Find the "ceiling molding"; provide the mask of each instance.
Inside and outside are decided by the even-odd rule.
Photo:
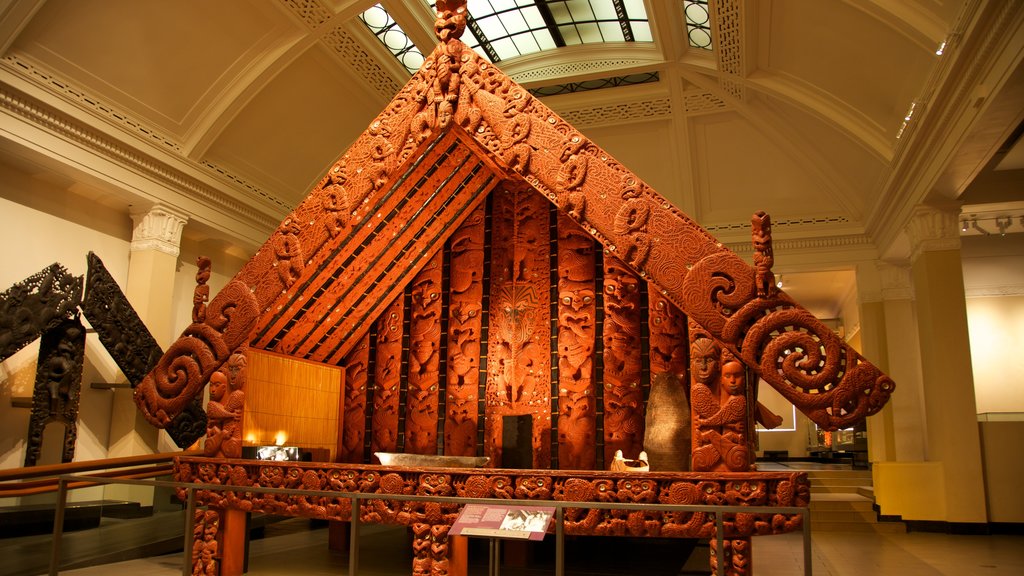
[[[869,231],[885,250],[896,243],[916,207],[926,199],[963,142],[968,140],[995,85],[988,86],[987,82],[1009,77],[1006,68],[1013,69],[1019,63],[996,57],[1008,51],[1019,52],[1011,47],[1018,43],[1024,24],[1024,3],[1014,2],[967,0],[943,55],[921,94],[912,119],[905,128],[896,148],[892,171],[884,185],[881,195],[868,216]],[[980,87],[987,87],[988,93],[978,96]]]
[[[126,146],[89,126],[29,96],[14,90],[7,86],[0,85],[0,109],[58,138],[72,146],[82,149],[135,173],[143,176],[216,211],[228,219],[234,219],[260,230],[273,230],[287,212],[283,209],[273,212],[258,209],[260,204],[241,200],[213,187],[142,152],[137,148]]]

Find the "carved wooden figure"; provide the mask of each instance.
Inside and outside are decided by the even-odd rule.
[[[245,403],[246,356],[245,347],[241,349],[233,353],[226,364],[212,375],[210,381],[210,399],[207,405],[207,434],[203,450],[206,456],[226,458],[242,458],[242,420]]]
[[[77,422],[81,383],[82,365],[84,360],[86,331],[77,317],[62,322],[43,333],[40,346],[26,448],[25,466],[34,466],[41,456],[42,442],[46,425],[52,422],[61,423],[64,428],[61,461],[65,463],[73,460],[77,435]]]

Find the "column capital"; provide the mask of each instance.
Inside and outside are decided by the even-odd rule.
[[[161,205],[155,205],[146,211],[132,211],[130,215],[133,221],[133,235],[130,247],[131,251],[155,250],[177,257],[180,252],[181,233],[188,220],[187,216],[165,206]]]
[[[923,252],[943,250],[958,250],[960,246],[960,232],[958,223],[959,207],[953,206],[946,206],[940,207],[925,205],[919,205],[914,208],[913,213],[905,229],[911,245],[911,259],[912,263]]]
[[[884,300],[913,300],[913,292],[911,272],[909,265],[903,265],[886,262],[878,262],[877,267],[880,275],[881,283],[881,295]]]

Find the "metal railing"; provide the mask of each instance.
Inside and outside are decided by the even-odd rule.
[[[365,500],[414,501],[460,504],[489,504],[534,506],[541,505],[555,508],[555,576],[564,576],[564,510],[568,508],[628,510],[668,512],[700,512],[710,514],[715,518],[717,551],[724,550],[724,515],[730,513],[759,514],[798,514],[802,517],[803,571],[805,576],[812,576],[810,528],[810,510],[804,507],[781,507],[639,504],[596,502],[574,502],[551,500],[529,500],[342,492],[212,484],[187,483],[155,480],[139,480],[68,474],[57,477],[58,500],[55,514],[50,569],[50,576],[58,576],[63,522],[68,490],[86,485],[113,484],[137,485],[185,489],[186,505],[182,576],[192,575],[193,525],[196,507],[195,491],[238,491],[295,496],[310,496],[349,500],[351,508],[348,575],[358,574],[359,552],[359,502]],[[717,572],[719,576],[726,575],[726,561],[719,557]],[[491,560],[491,574],[497,574],[493,556]],[[492,544],[490,550],[493,555],[495,548]]]

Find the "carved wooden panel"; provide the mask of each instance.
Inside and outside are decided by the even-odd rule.
[[[344,393],[342,442],[339,448],[337,461],[341,462],[360,463],[364,462],[368,384],[370,353],[370,337],[368,332],[348,355],[343,363],[344,373]]]
[[[713,473],[620,473],[592,471],[500,470],[491,471],[462,468],[401,468],[360,465],[262,462],[247,460],[212,461],[191,457],[176,458],[175,479],[181,482],[246,487],[250,486],[336,492],[351,492],[428,497],[421,501],[367,500],[357,508],[361,522],[410,526],[413,532],[413,574],[448,574],[446,533],[459,514],[460,505],[428,500],[435,496],[553,501],[720,506],[808,507],[811,489],[805,472]],[[708,512],[596,509],[566,509],[564,527],[566,535],[584,535],[689,538],[715,538],[715,513]],[[352,511],[349,499],[252,492],[196,490],[198,504],[272,514],[349,521]],[[723,536],[732,540],[756,535],[779,534],[802,529],[800,514],[761,512],[723,514]]]
[[[495,192],[492,211],[492,237],[502,241],[492,243],[489,324],[488,329],[487,420],[485,424],[485,452],[495,463],[500,462],[502,416],[532,414],[533,420],[534,467],[547,468],[550,464],[550,407],[551,351],[549,244],[549,207],[542,197],[529,190],[503,189]]]
[[[437,252],[411,283],[411,299],[409,332],[408,389],[406,401],[405,436],[405,453],[436,454],[439,412],[441,335],[443,253]]]
[[[397,452],[400,397],[400,392],[402,381],[402,342],[404,331],[404,297],[397,297],[385,310],[377,322],[373,390],[373,402],[371,426],[371,455],[375,452]]]
[[[98,256],[91,252],[88,255],[88,268],[83,305],[83,312],[96,332],[100,341],[131,384],[135,387],[155,365],[163,352],[116,282],[107,270]]]
[[[627,459],[635,459],[643,449],[644,413],[644,394],[642,384],[643,368],[642,364],[641,317],[642,295],[640,289],[640,279],[634,274],[616,257],[605,254],[603,292],[604,300],[603,343],[603,362],[604,462],[611,463],[616,451],[621,450]]]
[[[594,367],[595,357],[597,302],[595,273],[595,242],[576,223],[563,214],[559,214],[557,223],[558,245],[558,321],[557,325],[558,369],[558,453],[560,469],[592,469],[596,467],[596,388]]]
[[[480,376],[481,336],[483,310],[484,279],[485,205],[480,205],[450,238],[449,307],[447,345],[446,414],[444,422],[444,451],[446,455],[477,456],[477,441]]]
[[[50,329],[56,327],[65,319],[72,317],[80,303],[82,295],[82,278],[72,276],[61,264],[55,263],[43,270],[17,283],[0,294],[0,362],[6,359]]]
[[[27,439],[25,466],[34,466],[40,458],[44,431],[49,422],[58,422],[64,425],[64,434],[61,462],[71,462],[74,456],[77,433],[77,423],[80,394],[82,367],[84,359],[86,332],[78,317],[64,320],[57,325],[43,333],[40,346]]]

